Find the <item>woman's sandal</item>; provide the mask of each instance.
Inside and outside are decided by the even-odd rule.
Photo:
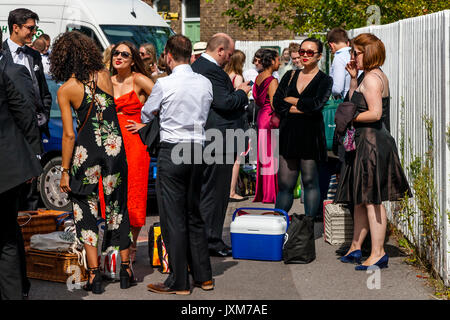
[[[126,289],[137,284],[137,282],[134,276],[130,261],[122,261],[121,263],[120,278],[120,288],[122,289]],[[131,273],[131,275],[130,275],[127,270],[130,269]]]
[[[88,273],[88,280],[84,286],[83,287],[84,290],[88,291],[92,291],[92,293],[96,294],[100,294],[103,292],[102,289],[102,277],[98,266],[95,268],[89,268],[87,269]],[[91,283],[90,281],[90,277],[93,273],[95,275]]]

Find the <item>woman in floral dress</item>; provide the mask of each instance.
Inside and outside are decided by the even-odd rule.
[[[131,244],[129,219],[127,209],[127,167],[121,132],[118,122],[113,96],[113,88],[108,71],[104,69],[100,52],[92,40],[78,32],[65,32],[55,41],[51,58],[51,70],[54,80],[65,82],[58,91],[58,101],[61,111],[63,126],[62,149],[62,173],[60,185],[61,191],[69,193],[73,204],[73,210],[77,236],[84,245],[88,262],[89,280],[83,289],[101,294],[101,276],[98,268],[97,245],[102,245],[103,252],[110,247],[119,247],[122,262],[120,274],[121,288],[126,288],[135,283],[129,260],[129,248]],[[106,205],[106,226],[102,244],[98,244],[98,185],[101,176]],[[77,121],[77,134],[76,141],[73,127],[72,108],[75,113]]]

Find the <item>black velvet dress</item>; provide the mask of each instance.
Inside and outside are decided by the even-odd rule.
[[[306,87],[300,95],[296,86],[300,71],[296,71],[289,85],[288,84],[291,77],[291,72],[288,72],[284,75],[274,96],[274,108],[280,116],[280,134],[279,141],[280,145],[279,152],[285,159],[300,159],[322,161],[327,161],[327,151],[325,131],[325,127],[323,119],[322,110],[330,96],[333,82],[332,78],[320,71],[316,75]],[[288,113],[292,104],[284,102],[284,97],[292,97],[299,98],[297,109],[305,113],[301,114]]]
[[[382,99],[382,117],[379,121],[372,123],[353,122],[356,130],[355,139],[356,151],[346,152],[345,163],[342,169],[338,187],[335,199],[335,203],[370,204],[380,204],[384,201],[395,201],[404,197],[406,192],[411,198],[412,194],[409,185],[399,159],[396,143],[394,139],[389,132],[386,123],[389,119],[389,96]],[[356,113],[361,113],[368,110],[367,104],[362,93],[355,91],[350,101],[357,105]]]

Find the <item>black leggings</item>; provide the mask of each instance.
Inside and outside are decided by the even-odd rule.
[[[299,171],[301,174],[301,178],[303,186],[304,198],[305,214],[308,216],[314,217],[316,214],[320,205],[320,196],[319,173],[317,163],[315,160],[294,159],[286,159],[280,154],[279,161],[278,184],[279,189],[276,201],[275,208],[284,210],[288,213],[291,208],[293,203],[294,197],[293,193],[298,179]]]

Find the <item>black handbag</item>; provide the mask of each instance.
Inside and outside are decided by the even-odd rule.
[[[314,233],[314,222],[312,217],[296,214],[294,213],[286,234],[286,238],[283,248],[283,260],[285,264],[306,264],[311,262],[316,259]]]
[[[160,144],[160,126],[159,122],[160,122],[159,116],[155,116],[155,118],[148,124],[144,127],[139,130],[138,133],[140,137],[142,142],[147,146],[147,150],[151,158],[152,157],[157,157],[159,152]]]

